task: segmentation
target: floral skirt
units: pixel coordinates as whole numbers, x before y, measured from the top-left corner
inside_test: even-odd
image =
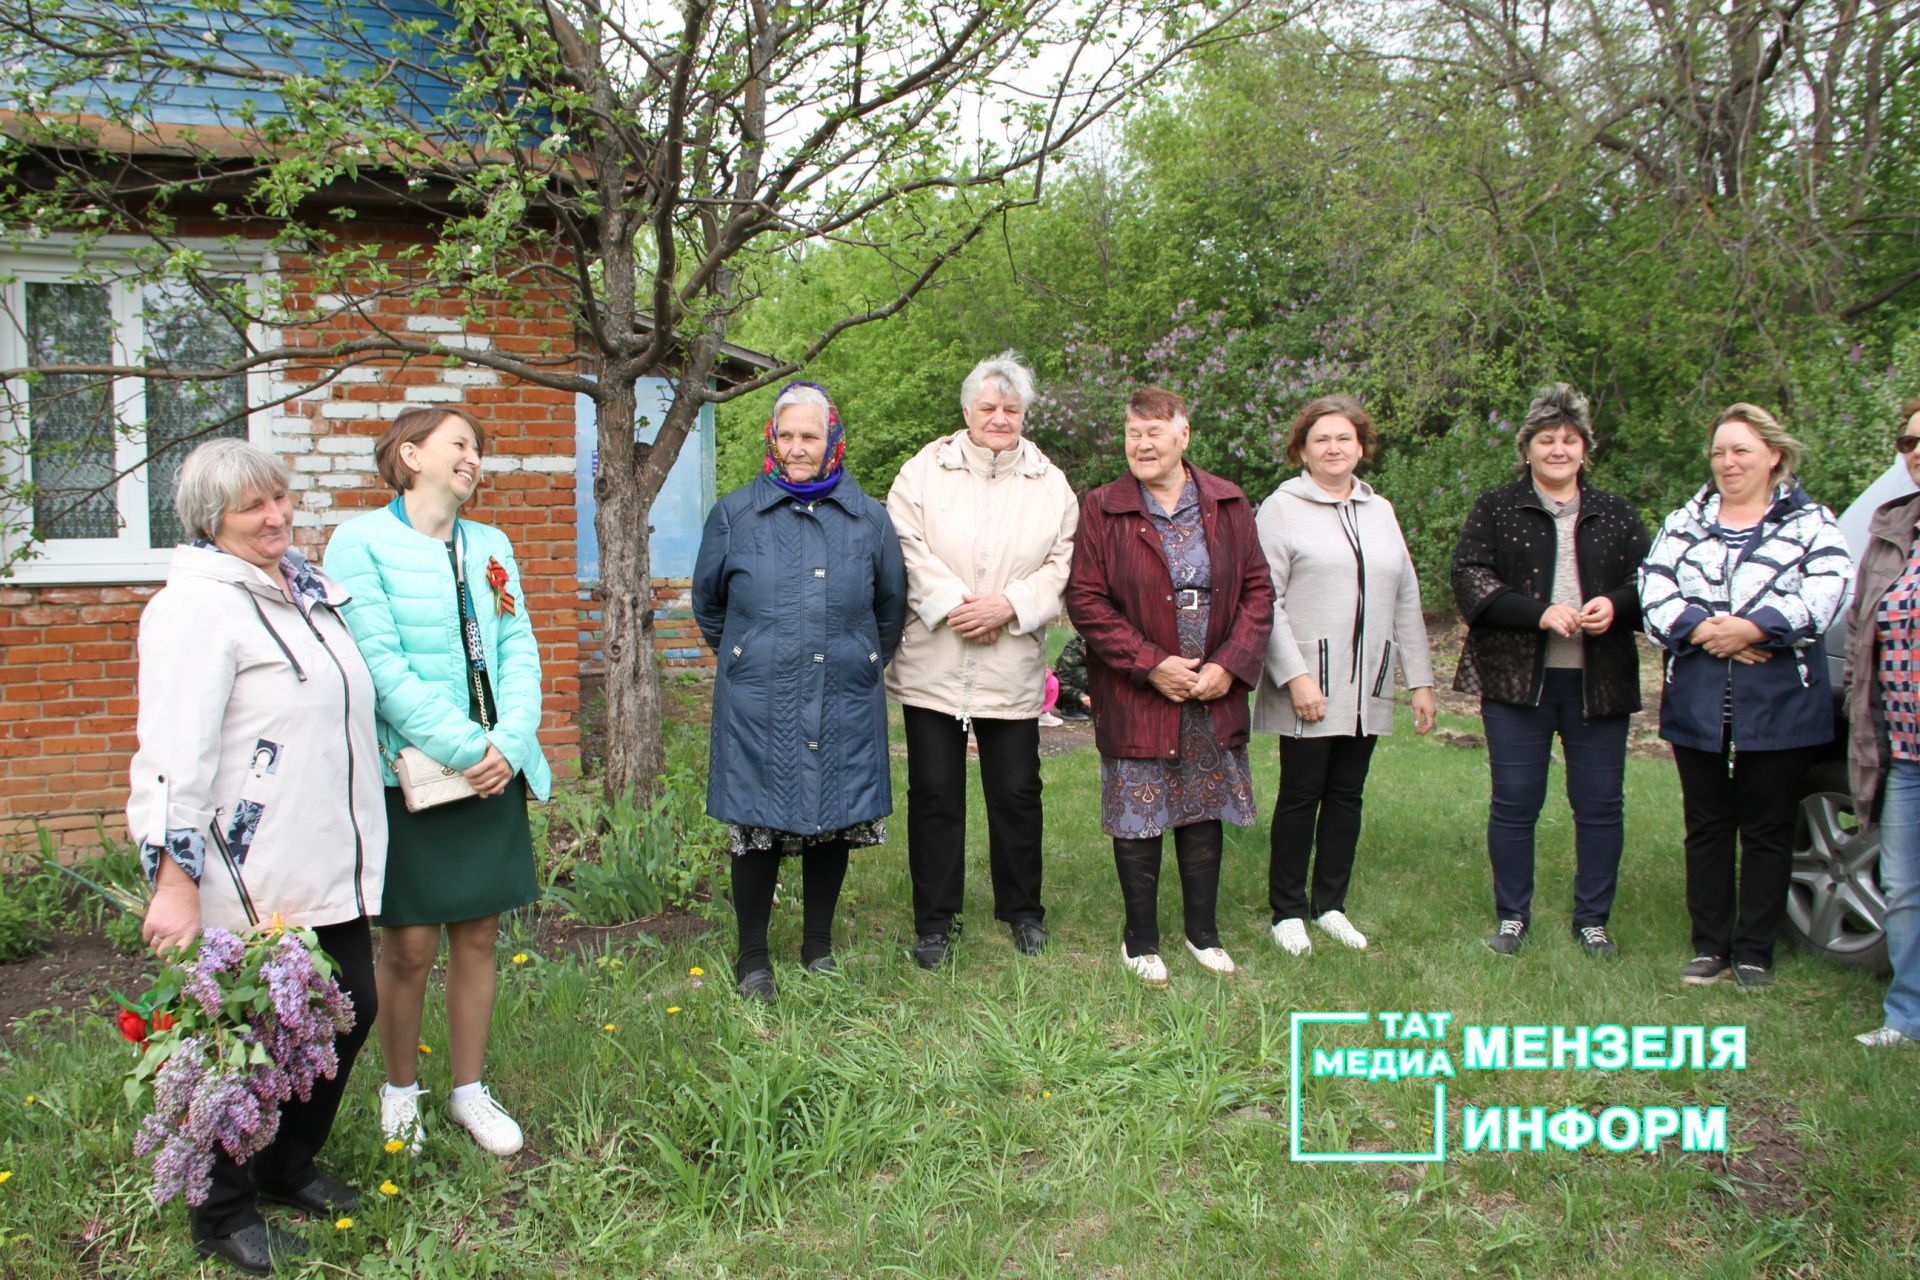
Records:
[[[1250,767],[1246,748],[1221,749],[1218,745],[1209,704],[1198,702],[1182,703],[1178,757],[1169,760],[1101,757],[1101,828],[1107,836],[1128,839],[1156,837],[1171,828],[1220,819],[1238,826],[1253,826],[1255,817]]]
[[[844,842],[850,847],[864,847],[884,844],[887,839],[886,818],[877,818],[855,824],[837,831],[808,834],[791,833],[763,827],[729,824],[730,840],[729,852],[735,856],[749,852],[775,851],[782,857],[800,855],[817,846],[829,843]]]

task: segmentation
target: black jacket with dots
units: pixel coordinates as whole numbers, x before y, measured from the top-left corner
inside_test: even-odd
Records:
[[[1527,476],[1479,496],[1463,528],[1453,560],[1452,583],[1458,606],[1470,629],[1452,687],[1495,702],[1538,706],[1544,678],[1547,634],[1538,624],[1552,600],[1557,550],[1556,524]],[[1636,575],[1651,542],[1640,515],[1625,499],[1590,486],[1581,479],[1581,505],[1575,528],[1575,556],[1583,601],[1604,595],[1614,603],[1615,617],[1605,634],[1585,636],[1584,708],[1588,718],[1629,714],[1641,708],[1637,640],[1641,617]]]

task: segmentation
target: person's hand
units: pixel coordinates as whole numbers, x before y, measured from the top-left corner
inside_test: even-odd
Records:
[[[1429,733],[1435,728],[1437,712],[1437,702],[1433,689],[1429,686],[1417,687],[1411,691],[1411,698],[1416,735],[1424,735]]]
[[[1302,674],[1289,681],[1287,686],[1296,716],[1305,723],[1316,723],[1324,719],[1326,712],[1326,699],[1318,683],[1310,675]]]
[[[956,633],[967,639],[982,643],[991,643],[1001,628],[1015,617],[1015,610],[1004,595],[969,595],[963,595],[963,602],[948,614],[947,623]]]
[[[1730,615],[1717,615],[1701,623],[1690,635],[1690,641],[1703,648],[1713,657],[1730,660],[1740,651],[1760,644],[1765,638],[1765,634],[1755,623]]]
[[[1578,615],[1580,629],[1589,635],[1603,635],[1611,626],[1615,617],[1615,609],[1612,601],[1604,596],[1598,596],[1584,604]]]
[[[1190,693],[1191,698],[1203,701],[1211,701],[1223,696],[1232,689],[1233,676],[1217,663],[1206,662],[1200,667]]]
[[[1550,631],[1563,637],[1571,637],[1581,630],[1582,622],[1582,614],[1571,606],[1562,604],[1553,604],[1548,607],[1541,617],[1539,624],[1540,629]]]
[[[489,744],[486,754],[480,762],[464,771],[464,776],[480,797],[489,797],[503,793],[513,774],[512,768],[495,746]]]
[[[1773,651],[1768,649],[1756,646],[1750,647],[1737,651],[1732,656],[1732,661],[1745,665],[1755,665],[1769,661],[1773,655]]]
[[[1197,679],[1196,669],[1200,663],[1200,659],[1171,655],[1160,663],[1149,673],[1148,682],[1159,692],[1173,702],[1181,703],[1191,696]]]
[[[157,954],[181,950],[191,945],[201,932],[201,910],[198,886],[172,858],[162,853],[154,893],[142,923],[141,936]]]

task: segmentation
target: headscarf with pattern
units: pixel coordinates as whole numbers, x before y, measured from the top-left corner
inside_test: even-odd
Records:
[[[775,433],[777,418],[770,418],[765,431],[766,457],[763,469],[779,487],[798,497],[809,499],[824,496],[836,486],[841,476],[845,449],[842,427],[836,406],[824,387],[811,381],[797,380],[783,386],[775,403],[794,387],[813,388],[827,400],[826,421],[827,436],[824,460],[819,474],[813,480],[797,482],[788,479],[775,447]]]

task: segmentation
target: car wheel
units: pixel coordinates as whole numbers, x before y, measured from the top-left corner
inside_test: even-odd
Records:
[[[1787,932],[1800,947],[1824,958],[1857,968],[1885,972],[1889,969],[1884,931],[1885,897],[1878,880],[1879,840],[1877,831],[1860,831],[1843,765],[1829,763],[1811,769],[1798,806],[1787,912]]]

